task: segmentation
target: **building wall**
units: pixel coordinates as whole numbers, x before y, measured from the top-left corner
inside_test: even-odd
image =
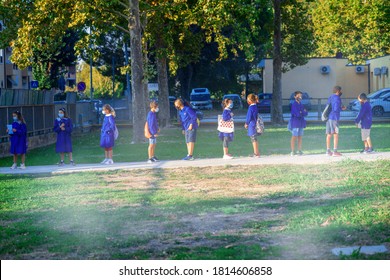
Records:
[[[29,84],[32,79],[32,73],[31,69],[24,69],[22,70],[18,68],[16,64],[12,64],[10,60],[10,55],[11,57],[12,51],[10,47],[5,49],[0,49],[0,88],[17,89],[29,89]]]
[[[282,98],[289,98],[292,92],[299,90],[308,93],[313,98],[326,98],[331,94],[334,86],[337,85],[341,86],[345,97],[349,97],[353,98],[362,92],[368,92],[368,66],[360,66],[364,69],[364,73],[358,74],[356,72],[356,66],[347,66],[348,60],[346,59],[328,58],[313,58],[305,65],[299,66],[287,72],[282,74]],[[273,75],[273,59],[265,59],[265,65],[263,73],[263,90],[268,93],[272,93]],[[328,74],[321,74],[321,66],[329,66],[330,70]]]
[[[370,76],[371,80],[370,91],[373,92],[383,88],[390,88],[390,79],[389,75],[390,67],[390,55],[385,56],[369,60],[370,66]],[[382,67],[387,67],[387,74],[381,72],[381,74],[379,75],[375,75],[376,70],[374,69],[379,68],[382,70]]]

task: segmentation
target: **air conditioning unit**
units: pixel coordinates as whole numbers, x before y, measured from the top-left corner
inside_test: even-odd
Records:
[[[320,70],[322,74],[329,74],[330,72],[330,66],[326,65],[327,66],[320,66]]]
[[[388,75],[388,67],[384,66],[382,66],[381,69],[381,74],[384,75]]]
[[[356,66],[355,70],[357,74],[360,74],[365,72],[365,70],[364,66]]]
[[[377,67],[379,68],[374,68],[374,72],[373,70],[375,76],[380,76],[381,74],[381,68]]]

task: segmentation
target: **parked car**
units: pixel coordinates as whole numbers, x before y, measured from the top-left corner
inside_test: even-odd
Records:
[[[374,113],[374,107],[372,105],[372,101],[374,101],[376,99],[382,99],[390,93],[390,88],[384,88],[368,95],[367,98],[369,99]],[[360,100],[356,99],[349,103],[349,105],[348,108],[353,111],[360,111],[361,106],[359,101]],[[385,111],[384,106],[379,105],[381,104],[376,104],[376,106],[380,106],[379,107],[375,109],[376,113],[375,111],[376,114],[381,114],[383,108],[383,112]],[[381,108],[382,106],[382,110]]]
[[[242,109],[243,107],[242,99],[241,99],[240,95],[236,94],[227,94],[223,96],[223,100],[224,100],[228,98],[232,100],[233,102],[233,109]]]
[[[372,110],[372,112],[374,116],[379,117],[383,116],[384,113],[389,113],[390,111],[390,92],[387,94],[382,96],[382,97],[374,99],[370,99],[370,103]]]
[[[302,92],[302,97],[301,104],[304,105],[304,106],[307,111],[311,110],[312,106],[311,101],[311,99],[308,93],[304,92]],[[294,93],[293,92],[290,96],[290,100],[289,105],[290,111],[291,109],[291,107],[295,100],[294,95]]]
[[[259,102],[257,105],[260,114],[261,113],[270,113],[271,109],[272,95],[272,93],[260,93],[259,95],[258,93]]]
[[[210,92],[207,88],[195,88],[191,90],[190,98],[190,102],[191,106],[195,109],[204,109],[211,110],[212,108],[212,104]]]
[[[92,102],[94,107],[94,111],[100,113],[102,109],[103,105],[102,101],[98,99],[92,99],[92,101],[89,99],[85,99],[83,100],[78,100],[77,103],[90,103]]]

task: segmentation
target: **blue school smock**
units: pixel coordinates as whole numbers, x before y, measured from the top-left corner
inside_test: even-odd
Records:
[[[372,111],[371,106],[369,100],[361,105],[361,108],[359,113],[355,121],[356,124],[361,123],[361,128],[364,129],[370,129],[372,125]]]
[[[230,121],[232,118],[231,113],[231,109],[224,109],[222,116],[223,121]],[[219,137],[222,141],[224,138],[225,137],[227,137],[229,141],[233,141],[234,137],[234,133],[229,133],[219,132]]]
[[[256,126],[258,111],[257,104],[251,104],[248,109],[246,118],[246,122],[245,122],[248,126],[248,130],[247,134],[248,136],[252,136],[257,135]]]
[[[305,109],[303,105],[295,100],[291,108],[291,128],[306,128],[306,121],[304,117],[308,115],[308,113]]]
[[[11,142],[10,153],[15,155],[16,154],[26,154],[27,148],[27,129],[26,124],[18,121],[12,123],[12,129],[16,129],[16,132],[12,132],[10,141]]]
[[[179,113],[183,130],[187,131],[189,127],[192,123],[192,129],[197,129],[198,127],[196,112],[194,109],[188,106],[184,106],[184,107]]]
[[[340,120],[340,116],[341,108],[342,105],[340,96],[336,94],[332,94],[328,99],[328,100],[327,104],[331,104],[332,108],[332,110],[329,115],[329,120],[336,120],[336,121]]]
[[[101,131],[101,135],[100,146],[104,148],[110,148],[114,146],[115,139],[114,138],[115,124],[115,120],[113,116],[111,115],[106,115],[104,118],[102,127]]]
[[[57,133],[56,152],[57,153],[68,153],[72,152],[72,146],[71,135],[73,128],[72,122],[70,118],[57,118],[54,123],[54,126],[53,131]],[[59,127],[63,124],[65,124],[64,128],[66,129],[64,130],[63,130]]]
[[[155,112],[150,111],[147,116],[147,120],[149,129],[149,133],[153,136],[150,138],[155,138],[155,136],[158,132],[158,125],[157,116]]]

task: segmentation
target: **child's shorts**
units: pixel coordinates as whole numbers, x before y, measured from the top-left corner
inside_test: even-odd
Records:
[[[370,130],[372,129],[361,129],[362,142],[363,141],[365,141],[370,138]]]
[[[296,137],[303,136],[304,132],[304,129],[302,128],[292,128],[291,133],[292,131],[292,136]]]
[[[156,144],[157,143],[157,139],[155,138],[149,138],[149,144]]]
[[[258,141],[256,133],[255,135],[251,136],[250,137],[252,143],[254,143]]]

